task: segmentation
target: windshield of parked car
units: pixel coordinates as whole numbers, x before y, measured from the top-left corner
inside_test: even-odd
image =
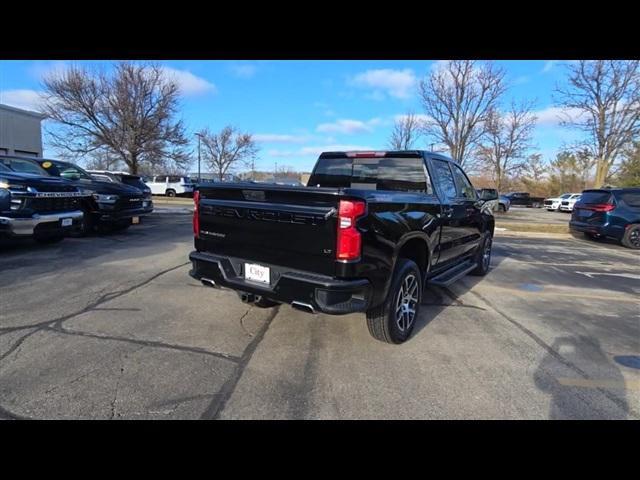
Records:
[[[28,173],[37,175],[48,176],[48,173],[39,166],[37,162],[30,160],[26,159],[8,158],[4,158],[0,160],[0,162],[6,167],[10,170],[21,173]]]
[[[120,178],[122,182],[123,183],[130,186],[141,189],[148,189],[149,187],[142,181],[141,177],[135,176],[124,175],[120,175]]]
[[[571,194],[564,194],[559,198],[563,199],[567,199],[571,197]]]
[[[93,177],[88,173],[76,165],[70,163],[59,161],[45,161],[40,164],[52,175],[72,180],[86,180],[93,181]]]

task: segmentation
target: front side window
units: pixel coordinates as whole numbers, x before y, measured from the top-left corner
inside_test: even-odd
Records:
[[[476,200],[477,196],[475,190],[461,168],[459,166],[451,164],[455,181],[457,188],[458,196],[466,198],[470,200]]]
[[[435,169],[436,181],[440,189],[446,200],[451,200],[457,197],[457,191],[453,175],[449,167],[448,162],[434,159],[432,163]]]

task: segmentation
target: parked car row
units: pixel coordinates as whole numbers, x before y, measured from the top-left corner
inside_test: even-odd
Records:
[[[581,195],[580,193],[566,193],[556,197],[548,198],[544,200],[544,207],[549,211],[558,211],[571,212],[576,202],[580,199]]]
[[[127,174],[116,175],[108,181],[95,177],[75,164],[57,160],[12,156],[0,156],[0,237],[34,237],[37,241],[54,242],[73,232],[83,235],[96,231],[113,230],[123,230],[139,222],[141,217],[153,212],[151,193],[138,186],[131,185]]]

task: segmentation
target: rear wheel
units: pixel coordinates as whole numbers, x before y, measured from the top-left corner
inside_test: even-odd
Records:
[[[624,247],[635,249],[640,249],[640,224],[636,224],[628,227],[626,230],[621,242]]]
[[[477,266],[474,270],[469,273],[472,275],[479,276],[483,276],[487,274],[489,270],[490,266],[491,255],[492,245],[492,236],[488,235],[478,249],[475,258]]]
[[[414,327],[418,314],[422,296],[422,279],[421,274],[415,262],[403,258],[398,259],[390,289],[383,304],[366,312],[369,333],[376,339],[387,343],[398,344],[402,343],[408,339]]]
[[[128,229],[131,225],[131,221],[132,220],[128,219],[127,220],[117,221],[119,222],[114,222],[111,227],[113,231],[122,231]]]

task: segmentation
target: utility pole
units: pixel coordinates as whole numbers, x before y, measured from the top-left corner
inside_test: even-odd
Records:
[[[201,181],[201,134],[199,133],[195,133],[198,138],[198,183],[202,182]]]

